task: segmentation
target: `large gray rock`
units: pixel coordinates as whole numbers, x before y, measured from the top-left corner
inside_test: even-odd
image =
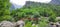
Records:
[[[3,21],[0,23],[0,27],[14,27],[14,24],[11,22],[7,21]]]
[[[18,20],[16,24],[20,26],[17,27],[24,27],[25,23],[23,20],[20,20],[19,22]]]
[[[52,22],[50,22],[49,25],[49,27],[56,27],[56,24]]]
[[[60,27],[60,23],[58,21],[56,24],[56,27]]]

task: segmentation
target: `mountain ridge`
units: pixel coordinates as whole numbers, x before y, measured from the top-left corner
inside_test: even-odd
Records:
[[[34,4],[33,7],[36,3],[38,7],[39,5],[43,5],[43,4],[46,5],[49,4],[49,5],[51,4],[51,5],[60,5],[60,0],[51,0],[51,2],[48,3],[34,2],[33,1],[26,1],[26,3],[25,6],[30,6],[30,5]],[[12,9],[17,9],[17,8],[20,8],[23,7],[21,5],[17,5],[17,4],[12,4]],[[35,4],[34,4],[35,3]]]

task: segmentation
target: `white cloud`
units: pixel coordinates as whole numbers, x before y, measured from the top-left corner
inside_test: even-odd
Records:
[[[38,2],[47,3],[51,1],[52,0],[29,0],[31,1]]]
[[[25,5],[26,1],[32,1],[36,2],[47,3],[51,1],[52,0],[10,0],[11,3],[14,3],[18,5],[22,5],[21,6]]]
[[[24,5],[26,0],[10,0],[10,2],[18,5]]]

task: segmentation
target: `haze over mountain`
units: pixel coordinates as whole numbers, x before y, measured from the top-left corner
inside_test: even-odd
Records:
[[[12,9],[20,8],[21,6],[22,5],[12,4],[11,8],[12,6]]]
[[[47,4],[54,4],[54,5],[60,5],[60,0],[52,0],[48,3]],[[17,5],[18,4],[12,3],[12,9],[21,8],[22,7],[22,5]],[[26,1],[26,4],[25,5],[30,5],[30,4],[34,4],[32,2],[35,2],[35,1]],[[41,2],[36,2],[40,4]],[[46,4],[46,3],[45,4]]]
[[[60,5],[60,0],[51,0],[50,4],[51,2],[51,4]]]
[[[46,4],[51,4],[56,5],[60,5],[60,0],[52,0],[48,3],[43,3]],[[26,1],[26,5],[25,3],[26,7],[28,5],[32,5],[33,4],[35,3],[33,1]],[[36,5],[37,4],[38,5],[42,3],[40,2],[35,2]]]

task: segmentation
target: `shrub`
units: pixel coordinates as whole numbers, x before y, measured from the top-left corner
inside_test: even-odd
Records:
[[[56,14],[55,16],[54,14],[49,17],[49,22],[56,22]]]
[[[26,24],[25,25],[24,27],[32,27],[31,22],[29,22]]]
[[[46,22],[49,20],[45,19],[47,18],[41,17],[41,21],[39,21],[39,27],[47,27],[48,23]]]
[[[6,20],[9,21],[13,21],[14,19],[10,16],[7,15],[0,17],[0,21]]]

